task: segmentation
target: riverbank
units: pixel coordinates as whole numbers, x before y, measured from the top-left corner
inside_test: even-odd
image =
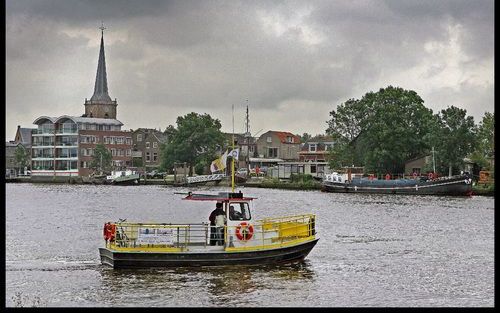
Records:
[[[494,196],[494,184],[474,184],[472,188],[473,195],[490,196]]]
[[[285,181],[275,178],[251,177],[245,182],[237,184],[237,186],[260,188],[280,189],[289,190],[322,190],[321,182],[313,179],[302,179]],[[79,177],[52,179],[54,178],[37,179],[33,179],[29,177],[16,177],[14,178],[6,178],[6,183],[50,183],[73,184],[85,184]],[[494,196],[494,184],[477,184],[472,187],[473,195],[484,196]],[[162,185],[175,186],[172,174],[172,178],[168,176],[164,178],[146,179],[141,178],[138,185]],[[228,179],[225,179],[216,184],[217,186],[230,186],[232,182]],[[215,183],[211,182],[210,185],[215,185]]]

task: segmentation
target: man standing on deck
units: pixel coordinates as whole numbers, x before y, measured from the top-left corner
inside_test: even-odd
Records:
[[[222,202],[217,202],[216,205],[216,210],[212,211],[209,217],[210,224],[211,228],[210,239],[210,245],[216,245],[217,241],[217,233],[216,218],[219,214],[225,216],[225,213],[222,208],[223,206]]]

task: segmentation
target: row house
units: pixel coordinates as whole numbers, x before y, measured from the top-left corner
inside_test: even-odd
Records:
[[[10,141],[5,143],[5,159],[6,177],[8,177],[17,176],[21,169],[20,169],[15,157],[16,149],[22,144],[18,143],[13,142],[15,141]]]
[[[161,145],[167,143],[167,135],[159,130],[146,128],[139,128],[133,132],[132,136],[133,146],[133,151],[134,159],[139,159],[140,161],[135,164],[140,164],[146,171],[150,171],[156,169],[160,166],[160,159]]]
[[[268,131],[260,136],[256,141],[257,153],[259,158],[275,158],[287,161],[291,161],[298,160],[298,153],[300,150],[301,141],[300,143],[300,137],[289,132],[277,131]]]
[[[302,146],[302,147],[298,153],[299,157],[299,161],[304,162],[327,162],[329,159],[329,154],[332,149],[334,145],[334,141],[332,136],[324,135],[318,135],[307,140]]]

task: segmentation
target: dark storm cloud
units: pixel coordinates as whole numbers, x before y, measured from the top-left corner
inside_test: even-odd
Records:
[[[171,2],[162,0],[149,0],[145,1],[127,0],[108,0],[104,1],[100,0],[8,0],[6,3],[6,9],[9,14],[25,14],[37,16],[42,16],[48,19],[59,21],[66,23],[77,23],[94,26],[94,21],[103,17],[120,20],[121,19],[149,16],[153,17],[161,15],[168,11]]]
[[[451,105],[463,107],[478,120],[484,111],[493,111],[493,1],[170,1],[144,1],[38,0],[34,1],[10,0],[6,4],[7,102],[7,137],[18,123],[27,126],[39,115],[82,114],[84,98],[92,95],[100,36],[99,25],[104,20],[107,69],[110,97],[119,99],[118,117],[128,128],[165,126],[175,122],[176,117],[193,111],[206,112],[222,120],[224,129],[229,131],[231,119],[227,109],[236,104],[236,114],[243,114],[245,99],[249,99],[253,127],[269,129],[316,133],[324,132],[328,112],[351,97],[360,98],[367,92],[391,85],[416,90],[428,106],[435,110]]]

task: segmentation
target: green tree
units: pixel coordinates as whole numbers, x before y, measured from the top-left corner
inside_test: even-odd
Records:
[[[308,133],[304,132],[302,135],[302,136],[298,134],[297,135],[300,139],[302,143],[303,143],[307,142],[311,137],[312,139],[312,135]]]
[[[89,166],[89,167],[95,171],[100,173],[107,172],[111,171],[112,167],[112,157],[111,152],[103,145],[105,144],[99,143],[101,144],[97,144],[94,150],[94,154]]]
[[[442,110],[437,115],[439,122],[439,128],[435,134],[436,162],[440,168],[448,167],[448,175],[452,176],[454,167],[456,169],[463,164],[463,159],[472,153],[475,148],[476,134],[477,130],[472,116],[466,116],[466,110],[452,106]]]
[[[193,166],[199,163],[210,164],[215,158],[216,151],[224,145],[225,137],[221,131],[221,124],[218,119],[214,119],[208,114],[198,114],[193,112],[177,118],[177,129],[169,128],[169,138],[167,144],[161,146],[162,151],[160,155],[161,161],[160,169],[171,169],[175,162],[186,162],[189,167],[189,175],[193,175]]]
[[[405,161],[423,154],[429,148],[428,137],[432,124],[432,111],[423,105],[423,101],[415,91],[407,90],[397,87],[390,86],[375,93],[371,92],[367,93],[359,100],[351,99],[338,106],[336,111],[330,112],[331,118],[328,122],[327,133],[333,136],[336,140],[336,144],[332,150],[332,166],[338,165],[339,162],[348,165],[365,166],[365,171],[383,174],[387,172],[394,173],[403,173]]]
[[[23,170],[24,170],[25,167],[28,167],[29,163],[29,157],[28,152],[27,152],[25,147],[21,144],[20,144],[16,147],[15,152],[15,157],[16,165]]]
[[[475,151],[471,154],[471,159],[485,170],[494,170],[490,167],[490,163],[488,159],[494,157],[494,133],[495,129],[494,120],[494,113],[486,112],[482,120],[479,124],[476,139],[477,144]]]

